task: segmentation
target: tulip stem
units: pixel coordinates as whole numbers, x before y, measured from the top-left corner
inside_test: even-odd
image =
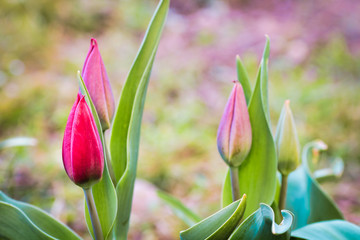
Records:
[[[240,199],[240,192],[239,183],[238,168],[236,167],[230,167],[230,176],[231,180],[232,196],[234,202],[239,199]]]
[[[116,181],[114,171],[112,167],[111,161],[111,157],[109,153],[109,149],[106,142],[105,137],[105,131],[103,131],[104,141],[104,145],[106,157],[106,161],[110,177],[114,186],[116,187]]]
[[[281,182],[280,196],[279,201],[279,209],[280,211],[284,209],[285,209],[286,197],[288,181],[288,175],[283,175],[282,173]]]
[[[90,187],[91,188],[83,189],[86,200],[87,205],[91,221],[95,240],[102,240],[104,239],[102,233],[101,226],[99,218],[94,201],[93,195],[92,192],[92,188]]]

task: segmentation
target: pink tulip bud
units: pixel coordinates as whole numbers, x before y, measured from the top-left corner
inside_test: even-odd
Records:
[[[70,179],[76,184],[83,188],[88,188],[96,182],[101,179],[104,167],[104,160],[102,144],[99,135],[94,118],[85,100],[85,96],[78,94],[77,98],[71,110],[66,126],[63,140],[62,153],[64,167]]]
[[[217,141],[218,149],[222,158],[229,166],[234,167],[239,167],[244,160],[247,156],[251,148],[252,140],[252,133],[248,110],[242,86],[239,82],[234,82],[235,84],[227,103],[220,123],[217,135]]]
[[[83,67],[82,74],[83,78],[92,100],[94,104],[102,125],[102,129],[105,130],[109,128],[114,114],[115,108],[115,104],[113,95],[109,80],[106,72],[105,67],[98,48],[97,42],[93,37],[91,40],[90,49],[88,53]]]

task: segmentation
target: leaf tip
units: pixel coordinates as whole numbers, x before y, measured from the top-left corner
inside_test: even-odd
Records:
[[[270,42],[270,38],[268,34],[265,34],[266,42],[268,45]]]
[[[242,201],[246,201],[247,197],[247,195],[245,194],[243,194],[241,202]]]

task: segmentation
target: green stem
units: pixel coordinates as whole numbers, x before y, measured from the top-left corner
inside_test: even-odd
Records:
[[[89,213],[92,225],[95,240],[102,240],[104,239],[102,233],[100,221],[97,213],[92,192],[92,188],[90,187],[91,188],[83,189],[86,200]]]
[[[284,209],[285,209],[286,197],[288,181],[286,180],[288,180],[288,176],[286,175],[282,175],[280,195],[279,202],[279,209],[280,211]]]
[[[282,221],[282,216],[281,211],[278,206],[275,200],[271,205],[272,210],[273,208],[275,218],[275,222],[278,224],[280,224]]]
[[[110,176],[111,179],[114,186],[116,187],[117,182],[116,181],[114,171],[112,167],[111,160],[111,156],[110,156],[108,147],[106,143],[105,135],[105,131],[103,131],[104,141],[104,148],[106,149],[104,149],[106,156],[106,161],[108,169]]]
[[[230,173],[231,183],[232,193],[233,201],[240,199],[240,190],[239,185],[238,168],[236,167],[230,167]]]

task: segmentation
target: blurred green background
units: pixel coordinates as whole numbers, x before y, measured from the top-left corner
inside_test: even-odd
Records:
[[[186,228],[156,197],[155,189],[159,188],[172,193],[201,215],[205,217],[219,208],[221,186],[226,168],[217,151],[216,134],[221,115],[236,76],[235,56],[239,54],[254,81],[265,40],[264,34],[269,34],[271,41],[271,51],[269,67],[271,119],[275,128],[284,99],[290,99],[302,145],[319,137],[329,145],[328,156],[342,156],[346,169],[341,182],[325,184],[326,188],[337,202],[349,221],[360,224],[360,147],[360,27],[360,2],[349,0],[289,1],[205,0],[173,0],[154,66],[149,86],[143,121],[138,172],[139,181],[136,187],[130,239],[177,239],[179,230]],[[67,0],[50,1],[42,0],[0,0],[0,141],[15,136],[29,136],[37,139],[38,143],[35,147],[6,149],[0,151],[0,189],[13,197],[42,207],[70,226],[77,232],[88,239],[86,226],[83,217],[84,212],[82,190],[71,183],[62,167],[61,151],[62,137],[68,115],[78,90],[76,72],[81,69],[89,47],[91,37],[96,37],[117,100],[148,23],[157,4],[156,0],[107,0],[101,1]]]

